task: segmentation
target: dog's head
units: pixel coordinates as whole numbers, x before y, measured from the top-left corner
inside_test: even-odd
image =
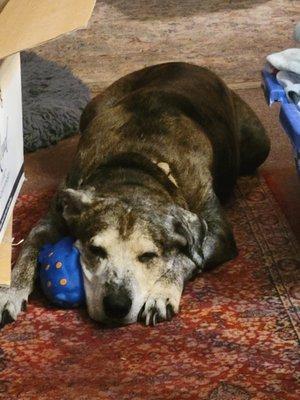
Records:
[[[107,323],[120,323],[125,324],[135,322],[139,312],[156,282],[165,274],[170,265],[177,265],[173,260],[180,254],[180,260],[186,260],[185,265],[178,266],[172,275],[174,280],[181,280],[183,275],[188,276],[203,266],[203,258],[201,248],[205,227],[196,215],[178,206],[168,206],[147,201],[131,204],[127,201],[109,197],[99,198],[93,190],[81,190],[67,189],[62,193],[63,207],[63,215],[71,232],[77,239],[76,244],[80,252],[89,315],[95,320]]]

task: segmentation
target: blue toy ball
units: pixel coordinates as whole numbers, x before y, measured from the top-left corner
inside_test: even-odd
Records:
[[[77,307],[85,303],[85,296],[82,272],[80,262],[80,257],[78,249],[74,245],[74,239],[70,237],[66,237],[54,244],[45,244],[39,253],[38,260],[40,264],[39,271],[39,275],[42,289],[47,298],[54,304],[61,307],[68,308]]]

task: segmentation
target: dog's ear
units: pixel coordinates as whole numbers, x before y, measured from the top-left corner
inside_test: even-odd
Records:
[[[170,215],[171,220],[172,238],[175,244],[177,243],[191,260],[194,262],[198,269],[202,270],[204,266],[204,259],[202,249],[202,244],[206,234],[207,230],[207,226],[206,222],[195,214],[189,211],[177,206],[171,208]]]
[[[66,217],[70,215],[79,214],[92,204],[94,200],[94,196],[93,191],[89,189],[87,190],[77,190],[69,188],[64,189],[59,193],[60,203],[62,210],[63,216]]]

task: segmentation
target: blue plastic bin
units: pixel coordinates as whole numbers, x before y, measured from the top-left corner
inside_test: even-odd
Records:
[[[294,152],[295,161],[297,170],[300,176],[300,112],[295,104],[289,102],[286,96],[284,89],[278,82],[275,76],[264,70],[262,72],[262,86],[264,90],[267,102],[271,106],[275,102],[280,102],[281,106],[279,118],[282,126],[285,131],[288,135],[291,141]]]

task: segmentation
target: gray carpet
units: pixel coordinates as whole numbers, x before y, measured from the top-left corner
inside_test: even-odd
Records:
[[[21,54],[22,74],[23,121],[24,135],[24,146],[25,152],[32,152],[39,148],[48,146],[56,143],[60,140],[77,132],[78,130],[80,116],[83,109],[90,97],[89,90],[85,84],[79,79],[74,76],[69,69],[58,65],[54,62],[46,60],[32,52],[24,52]]]

